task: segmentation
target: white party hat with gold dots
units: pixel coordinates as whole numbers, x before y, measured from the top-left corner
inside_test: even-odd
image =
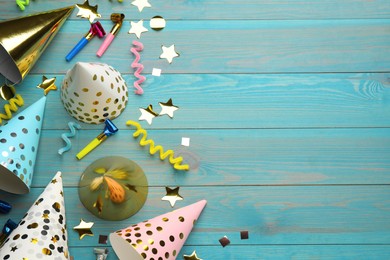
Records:
[[[0,128],[0,189],[17,194],[24,194],[29,192],[33,176],[33,172],[39,143],[44,111],[46,101],[46,97],[42,97],[42,98],[24,110],[13,118]]]
[[[201,201],[168,213],[123,229],[110,234],[110,241],[113,248],[120,260],[164,259],[173,260],[177,257],[180,251],[206,204],[206,199]]]
[[[65,214],[65,210],[61,172],[57,173],[19,223],[17,228],[13,230],[0,249],[0,260],[36,260],[40,259],[55,260],[69,260],[69,255],[67,241],[67,235]]]
[[[71,70],[69,70],[64,78],[61,89],[61,99],[64,106],[68,113],[76,119],[86,123],[97,124],[103,123],[107,119],[111,120],[117,117],[124,110],[128,100],[128,89],[125,81],[122,77],[119,71],[108,65],[103,63],[93,63],[77,62]]]

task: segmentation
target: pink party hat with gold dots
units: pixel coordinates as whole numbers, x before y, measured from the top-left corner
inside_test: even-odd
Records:
[[[42,193],[28,211],[20,222],[17,228],[13,230],[0,249],[0,260],[20,260],[24,259],[31,260],[39,259],[54,260],[69,260],[69,255],[67,241],[67,236],[65,214],[65,210],[61,172],[57,173]]]
[[[42,98],[11,119],[7,124],[0,127],[0,189],[17,194],[25,194],[29,192],[33,176],[34,167],[38,149],[44,112],[46,101],[46,97],[42,97]]]
[[[133,260],[154,259],[162,259],[175,260],[189,235],[195,223],[198,219],[207,202],[204,199],[198,202],[171,212],[137,224],[128,227],[110,234],[110,241],[113,248],[120,260],[124,260],[129,259]]]

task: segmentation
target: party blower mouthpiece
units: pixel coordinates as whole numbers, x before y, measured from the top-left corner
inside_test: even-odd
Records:
[[[125,16],[124,14],[114,13],[112,14],[111,15],[111,21],[115,23],[110,32],[106,37],[104,41],[100,47],[96,54],[99,57],[101,57],[110,45],[115,37],[115,36],[119,31],[122,25]]]
[[[91,27],[89,31],[76,45],[67,55],[65,60],[69,62],[79,51],[81,51],[94,36],[98,36],[100,38],[105,37],[103,36],[107,33],[104,30],[104,29],[99,21],[96,22],[91,24]]]
[[[81,160],[84,157],[90,152],[94,149],[104,141],[110,136],[114,134],[118,131],[118,128],[113,124],[111,120],[107,119],[106,119],[105,123],[105,127],[102,133],[100,134],[94,139],[86,146],[76,155],[77,159]]]
[[[107,248],[94,248],[94,252],[96,255],[96,260],[106,260],[108,255],[108,251],[109,252]]]

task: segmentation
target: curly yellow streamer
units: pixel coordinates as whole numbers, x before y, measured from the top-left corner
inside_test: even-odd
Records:
[[[15,113],[18,109],[18,105],[20,107],[24,105],[24,101],[21,95],[17,94],[16,96],[8,101],[9,103],[10,104],[5,104],[4,107],[5,114],[0,113],[0,124],[2,124],[2,120],[8,120],[12,118],[12,114],[11,111]]]
[[[164,148],[158,144],[156,147],[154,141],[150,139],[148,141],[147,138],[147,134],[146,130],[142,128],[140,124],[134,121],[130,120],[126,122],[126,125],[136,127],[136,132],[134,132],[133,137],[137,138],[138,136],[142,134],[143,136],[140,141],[139,144],[142,146],[150,145],[149,150],[150,154],[154,154],[159,151],[160,159],[162,160],[166,159],[169,155],[169,161],[173,166],[176,170],[189,170],[189,165],[185,164],[181,164],[183,160],[184,159],[180,156],[174,159],[174,151],[172,150],[168,150],[164,152]]]

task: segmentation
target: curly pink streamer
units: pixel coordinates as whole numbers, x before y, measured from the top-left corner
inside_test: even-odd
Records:
[[[146,78],[139,74],[143,71],[144,67],[143,65],[139,63],[140,57],[140,56],[139,52],[143,50],[143,45],[142,43],[137,41],[133,41],[133,45],[136,47],[131,48],[130,51],[135,55],[135,59],[131,65],[132,68],[137,68],[135,72],[134,71],[134,76],[139,79],[138,80],[134,82],[134,88],[136,88],[135,93],[136,94],[140,95],[144,92],[140,84],[144,82]]]

